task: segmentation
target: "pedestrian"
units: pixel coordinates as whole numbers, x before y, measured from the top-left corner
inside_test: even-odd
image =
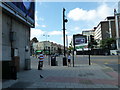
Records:
[[[68,57],[68,67],[71,66],[71,56],[69,52]]]
[[[38,70],[42,70],[44,58],[44,55],[42,53],[41,51],[38,57],[39,61],[38,66]]]

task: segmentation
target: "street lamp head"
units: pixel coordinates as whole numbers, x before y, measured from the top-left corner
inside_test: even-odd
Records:
[[[67,23],[69,21],[66,19],[63,21]]]
[[[65,8],[63,8],[63,11],[65,11]]]

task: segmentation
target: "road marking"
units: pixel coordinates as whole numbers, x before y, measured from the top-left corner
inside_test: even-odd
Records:
[[[108,64],[108,62],[103,63],[106,64]]]

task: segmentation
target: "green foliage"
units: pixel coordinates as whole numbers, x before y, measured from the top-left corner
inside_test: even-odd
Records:
[[[69,48],[68,49],[70,53],[74,48],[72,44],[72,40],[69,45]]]
[[[62,49],[58,47],[58,49],[57,53],[62,54]]]
[[[38,41],[36,37],[35,37],[31,40],[36,43],[38,42]]]
[[[104,49],[110,49],[111,48],[111,44],[115,44],[116,40],[115,38],[108,38],[104,40],[101,40],[100,43],[100,47]]]

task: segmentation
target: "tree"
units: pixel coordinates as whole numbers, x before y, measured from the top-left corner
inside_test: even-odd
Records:
[[[57,53],[62,54],[62,49],[58,47],[58,49]]]
[[[71,53],[71,52],[74,48],[72,44],[72,40],[69,45],[69,48],[68,49],[70,53]]]
[[[100,47],[103,49],[111,49],[114,48],[112,49],[116,48],[111,46],[114,45],[115,45],[116,41],[116,39],[114,38],[108,38],[104,40],[101,40],[100,43]]]
[[[38,41],[36,37],[35,37],[31,40],[36,43],[38,42]]]

